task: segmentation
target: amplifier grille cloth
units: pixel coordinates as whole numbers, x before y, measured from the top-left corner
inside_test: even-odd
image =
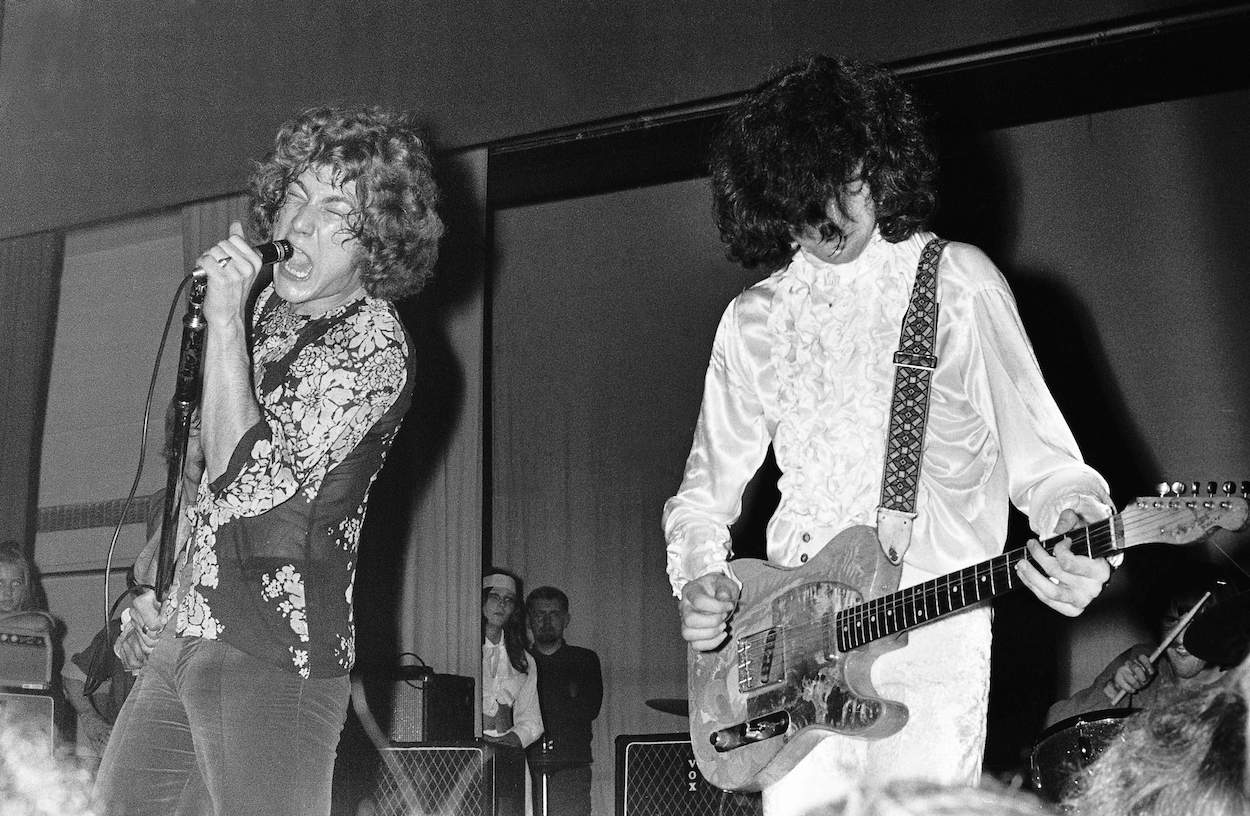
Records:
[[[617,816],[757,816],[762,812],[759,795],[725,792],[708,783],[699,772],[688,739],[661,739],[624,743],[624,779],[617,778],[618,787],[623,784],[623,796],[618,792],[624,811]],[[618,752],[622,750],[621,742],[627,737],[618,737]]]

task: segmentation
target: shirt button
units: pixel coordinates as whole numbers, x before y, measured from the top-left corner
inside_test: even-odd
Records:
[[[800,555],[800,562],[802,563],[806,563],[808,559],[808,554],[804,553]]]
[[[810,533],[804,532],[801,537],[802,541],[806,543],[806,542],[810,542],[811,538]]]

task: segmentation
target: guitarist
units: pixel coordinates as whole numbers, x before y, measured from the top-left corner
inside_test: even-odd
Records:
[[[923,248],[935,237],[925,227],[935,208],[936,165],[916,103],[886,70],[845,59],[817,56],[785,69],[751,92],[728,117],[712,153],[716,221],[730,258],[771,275],[736,298],[723,313],[714,341],[700,414],[681,487],[664,507],[668,575],[679,602],[683,638],[696,650],[716,650],[724,641],[742,589],[731,568],[729,526],[739,515],[742,492],[772,445],[780,470],[780,503],[766,530],[769,561],[798,568],[839,532],[856,525],[877,525],[896,351]],[[1010,501],[1027,514],[1036,533],[1047,535],[1105,518],[1112,510],[1105,480],[1083,462],[1073,436],[1046,387],[1004,277],[980,249],[952,242],[938,258],[936,357],[913,524],[902,561],[902,586],[911,585],[1001,553]],[[808,812],[837,800],[839,784],[907,777],[970,785],[980,777],[989,683],[990,610],[983,604],[910,632],[908,646],[884,655],[874,664],[874,684],[881,694],[909,705],[911,718],[899,734],[875,741],[828,736],[762,794],[768,815]],[[1073,555],[1065,541],[1050,556],[1034,541],[1028,545],[1034,563],[1018,567],[1019,578],[1045,603],[1065,615],[1078,615],[1111,575],[1107,562]]]

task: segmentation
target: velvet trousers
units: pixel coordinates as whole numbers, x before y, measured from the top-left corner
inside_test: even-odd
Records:
[[[156,645],[116,720],[97,778],[95,794],[109,816],[298,816],[329,813],[334,760],[349,697],[349,677],[308,679],[261,661],[221,641],[165,636]]]

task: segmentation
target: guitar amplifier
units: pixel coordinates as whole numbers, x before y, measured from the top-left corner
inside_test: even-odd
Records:
[[[21,693],[0,693],[0,726],[6,729],[16,728],[41,744],[45,745],[49,755],[53,754],[55,735],[54,716],[54,702],[51,696]]]
[[[474,739],[474,678],[465,676],[421,672],[415,667],[401,667],[393,685],[390,737],[393,744],[469,742]]]
[[[53,646],[51,637],[47,634],[17,628],[11,629],[0,628],[0,687],[16,688],[43,691],[50,687],[52,676]]]
[[[384,751],[378,780],[373,790],[370,813],[380,816],[411,816],[416,813],[442,816],[522,816],[525,812],[525,754],[521,749],[480,742],[470,742],[456,745],[427,745],[388,748]]]
[[[615,776],[616,800],[616,816],[759,816],[762,812],[760,794],[722,791],[705,780],[697,766],[687,733],[678,734],[620,735],[616,737]]]

